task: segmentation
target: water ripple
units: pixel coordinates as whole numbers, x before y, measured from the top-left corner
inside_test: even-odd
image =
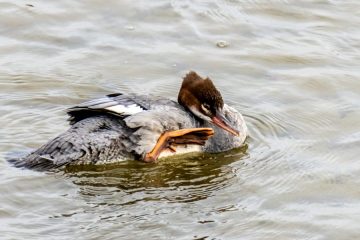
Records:
[[[125,1],[65,1],[37,1],[25,3],[10,1],[1,1],[0,72],[0,167],[0,203],[0,229],[3,239],[37,239],[46,237],[52,239],[138,239],[245,239],[356,239],[359,234],[359,142],[360,96],[359,71],[360,15],[356,13],[360,5],[355,1],[330,1],[322,0],[302,2],[292,0],[256,1],[221,0],[215,1],[144,1],[140,3]],[[93,166],[68,168],[65,172],[47,174],[13,168],[3,158],[10,153],[30,151],[67,128],[65,108],[88,99],[119,91],[157,94],[175,99],[182,77],[190,69],[211,77],[226,101],[245,115],[250,134],[245,148],[218,155],[199,155],[147,164],[136,162],[125,162],[109,166]]]

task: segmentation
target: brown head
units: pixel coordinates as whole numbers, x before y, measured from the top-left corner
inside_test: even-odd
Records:
[[[239,135],[239,132],[231,126],[225,117],[223,113],[223,109],[224,103],[221,95],[212,82],[209,78],[203,79],[196,73],[192,71],[185,76],[178,97],[178,102],[190,111],[199,118],[212,123],[220,127],[234,135]]]

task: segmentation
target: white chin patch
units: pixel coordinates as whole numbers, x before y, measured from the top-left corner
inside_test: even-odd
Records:
[[[192,113],[196,116],[206,121],[210,122],[212,121],[211,118],[203,114],[199,111],[198,110],[195,106],[192,106],[189,108]]]

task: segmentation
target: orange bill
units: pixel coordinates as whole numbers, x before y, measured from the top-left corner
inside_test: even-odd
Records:
[[[239,131],[232,127],[225,117],[220,113],[218,111],[214,117],[212,117],[212,122],[216,125],[230,133],[236,136],[238,136],[240,135]]]

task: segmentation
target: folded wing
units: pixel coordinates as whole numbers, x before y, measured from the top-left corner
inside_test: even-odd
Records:
[[[130,116],[148,109],[146,104],[142,103],[141,99],[136,99],[135,96],[124,95],[120,93],[116,94],[111,94],[101,98],[88,101],[68,109],[67,113],[70,117],[68,119],[71,125],[86,118],[93,116],[108,114],[113,115],[120,117]]]

